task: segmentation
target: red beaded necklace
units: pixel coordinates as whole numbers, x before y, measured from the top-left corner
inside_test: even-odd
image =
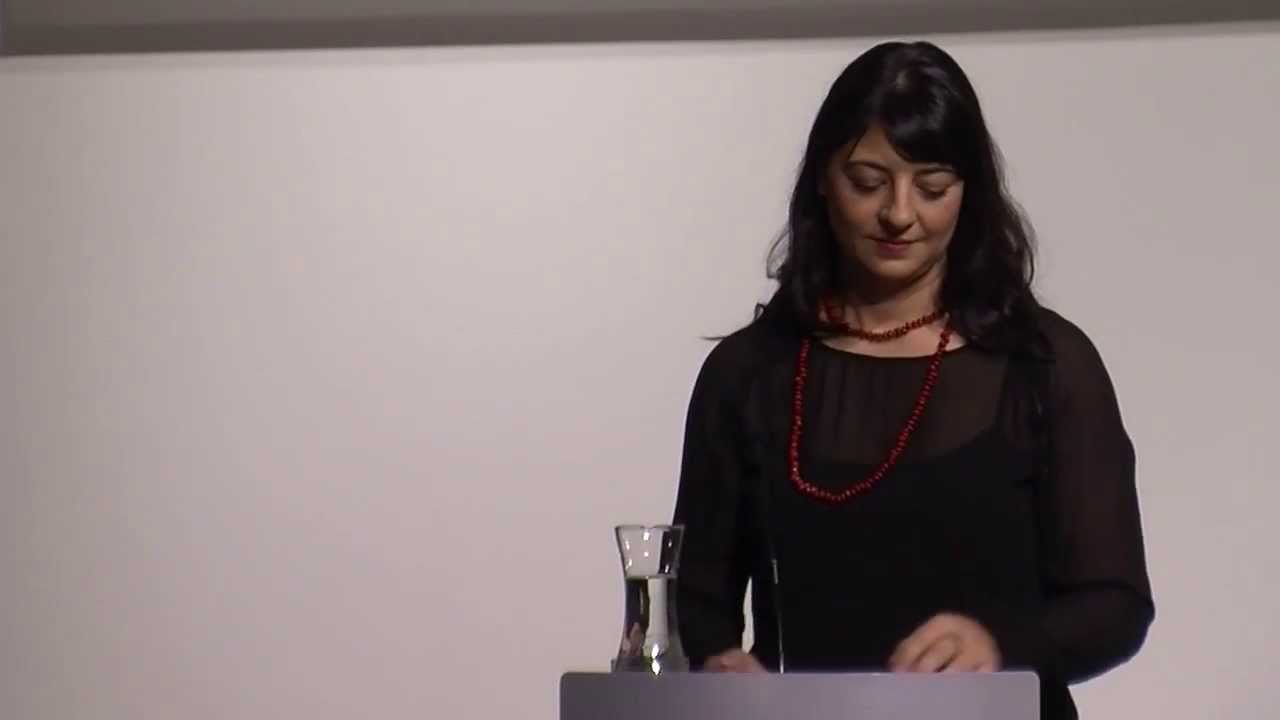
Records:
[[[937,348],[929,363],[922,386],[910,415],[884,460],[865,478],[837,492],[830,491],[803,480],[800,471],[800,445],[803,423],[803,406],[808,367],[808,358],[812,344],[812,338],[805,338],[801,343],[793,385],[793,411],[788,456],[791,481],[801,493],[831,504],[842,503],[872,488],[894,467],[903,454],[912,435],[916,429],[937,383],[941,362],[951,338],[952,331],[949,325],[944,325]],[[930,324],[944,317],[945,313],[938,311],[884,332],[868,331],[853,327],[843,320],[841,309],[828,301],[823,306],[826,319],[846,334],[872,342],[885,342],[903,337],[912,331]]]

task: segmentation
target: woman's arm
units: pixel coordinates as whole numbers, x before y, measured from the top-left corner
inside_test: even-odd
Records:
[[[741,648],[744,625],[743,606],[745,590],[750,571],[750,553],[746,550],[743,481],[744,472],[741,416],[733,401],[742,396],[742,349],[732,337],[716,347],[705,362],[694,387],[686,422],[682,463],[674,519],[685,527],[678,579],[679,632],[693,666],[700,667],[707,658],[726,650]]]
[[[1042,616],[1032,618],[991,618],[990,628],[998,641],[1005,666],[1030,666],[1070,684],[1109,670],[1132,656],[1141,647],[1155,612],[1147,573],[1135,477],[1135,452],[1122,421],[1112,382],[1094,345],[1081,330],[1060,317],[1047,312],[1046,329],[1055,352],[1049,403],[1049,466],[1037,489],[1042,577],[1048,602]]]

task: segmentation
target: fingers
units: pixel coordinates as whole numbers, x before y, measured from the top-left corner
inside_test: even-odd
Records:
[[[922,672],[927,673],[938,672],[953,665],[961,655],[961,643],[958,637],[950,633],[936,636],[925,636],[923,640],[917,639],[903,645],[891,660],[890,669],[897,672]]]
[[[765,669],[754,656],[749,653],[739,650],[730,653],[727,659],[728,672],[747,673],[752,673],[765,672]]]
[[[723,655],[716,655],[707,658],[704,662],[702,668],[704,672],[728,672],[725,659]]]
[[[899,672],[911,671],[936,642],[948,634],[943,616],[935,616],[898,644],[889,662],[890,671]]]
[[[958,640],[953,635],[946,635],[939,638],[922,653],[916,661],[906,669],[910,672],[933,673],[942,670],[952,664],[959,654],[960,645]]]
[[[993,672],[999,669],[1001,661],[997,644],[986,629],[976,622],[966,617],[944,613],[934,617],[922,625],[898,645],[889,661],[889,670],[896,672]]]
[[[972,650],[966,650],[957,654],[941,671],[946,673],[965,672],[991,672],[995,669],[989,658],[982,653]]]
[[[707,672],[760,673],[767,672],[763,665],[751,654],[739,649],[734,649],[707,658],[703,665],[703,670]]]
[[[738,665],[737,672],[752,673],[764,673],[768,671],[759,661],[755,656],[749,653],[743,653],[741,662]]]

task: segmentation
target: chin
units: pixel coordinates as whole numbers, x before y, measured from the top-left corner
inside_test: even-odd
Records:
[[[889,259],[878,257],[862,259],[858,260],[868,275],[877,279],[890,283],[897,283],[908,282],[919,278],[927,272],[930,264],[913,258]]]
[[[898,248],[887,248],[874,241],[864,243],[860,242],[855,245],[854,260],[870,276],[889,283],[902,283],[914,281],[929,273],[933,267],[944,260],[945,252],[940,256],[936,244],[926,241],[920,241]]]

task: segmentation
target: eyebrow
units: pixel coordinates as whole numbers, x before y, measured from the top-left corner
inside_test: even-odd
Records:
[[[929,164],[915,173],[918,174],[927,174],[944,173],[956,174],[956,171],[951,167],[941,164]],[[850,159],[847,164],[864,166],[889,174],[892,172],[889,168],[879,163],[873,161],[858,159]]]

